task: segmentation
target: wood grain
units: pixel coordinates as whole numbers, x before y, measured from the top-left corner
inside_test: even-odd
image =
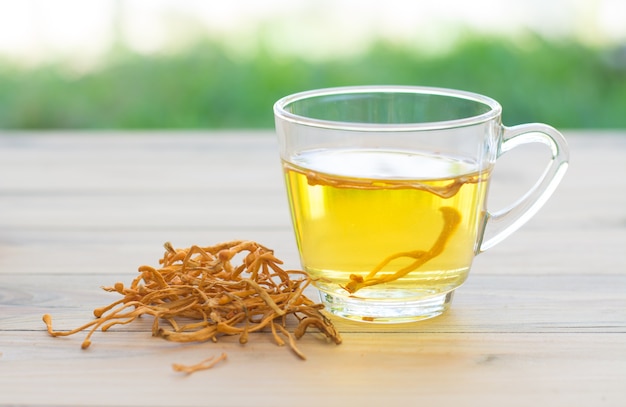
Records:
[[[298,344],[309,359],[303,362],[287,349],[275,346],[269,333],[255,333],[244,347],[233,337],[222,337],[217,343],[177,344],[151,337],[149,319],[94,335],[92,348],[81,350],[82,334],[66,338],[49,338],[40,317],[50,312],[58,329],[71,329],[91,319],[93,309],[113,301],[118,295],[101,291],[100,286],[133,279],[140,264],[156,264],[166,240],[180,247],[238,239],[254,239],[274,249],[290,268],[299,268],[274,137],[269,132],[172,132],[30,133],[0,133],[0,405],[259,406],[316,405],[416,405],[529,406],[626,406],[626,132],[566,132],[572,153],[570,169],[559,189],[538,215],[507,240],[476,258],[469,279],[456,293],[451,310],[443,316],[416,324],[374,325],[335,320],[345,342],[338,346],[308,334]],[[543,167],[546,157],[540,151],[525,149],[508,153],[497,166],[490,196],[490,209],[504,206],[523,193]],[[171,363],[194,363],[225,351],[229,358],[209,371],[186,376],[172,372]],[[311,288],[306,294],[315,299],[317,294]]]

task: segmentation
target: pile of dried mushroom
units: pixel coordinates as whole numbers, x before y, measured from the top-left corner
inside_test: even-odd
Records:
[[[286,341],[297,355],[304,359],[304,355],[296,347],[295,340],[303,336],[309,327],[314,327],[337,344],[341,343],[341,338],[331,322],[320,312],[324,305],[312,302],[302,291],[311,283],[310,278],[302,271],[283,270],[279,265],[283,263],[273,255],[273,251],[253,241],[231,241],[208,247],[193,246],[185,249],[174,249],[170,243],[165,244],[165,253],[158,268],[147,266],[139,267],[139,274],[128,287],[119,282],[105,290],[122,294],[122,298],[109,305],[94,310],[95,319],[88,323],[71,331],[54,331],[49,314],[42,317],[51,336],[66,336],[90,329],[82,344],[83,349],[90,347],[92,334],[99,329],[105,331],[113,326],[130,323],[142,316],[149,315],[153,317],[152,334],[174,342],[215,341],[221,335],[238,335],[240,343],[247,343],[250,333],[269,328],[277,345],[284,345]],[[208,368],[226,357],[222,355],[193,366],[174,365],[175,370],[189,372]],[[296,326],[292,333],[287,330],[286,318],[289,314],[296,318]]]

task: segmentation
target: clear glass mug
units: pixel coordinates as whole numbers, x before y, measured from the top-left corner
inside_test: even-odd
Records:
[[[562,135],[552,127],[542,124],[526,124],[507,128],[501,124],[501,106],[492,98],[462,91],[436,88],[396,86],[363,86],[313,90],[281,98],[274,106],[275,121],[291,214],[302,266],[320,290],[322,301],[332,314],[355,320],[389,323],[415,321],[439,315],[449,307],[454,292],[467,278],[474,256],[496,245],[531,218],[547,200],[562,179],[568,164],[568,147]],[[547,146],[552,156],[536,184],[516,204],[496,212],[487,211],[487,198],[491,175],[498,157],[517,146],[528,143],[537,143]]]

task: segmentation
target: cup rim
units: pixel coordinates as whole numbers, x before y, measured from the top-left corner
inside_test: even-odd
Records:
[[[275,117],[290,122],[306,126],[337,130],[368,131],[413,131],[436,130],[464,127],[486,122],[500,116],[502,109],[501,105],[494,99],[480,94],[461,90],[437,87],[397,85],[367,85],[363,86],[350,86],[323,88],[295,93],[284,97],[275,102],[273,109]],[[481,114],[457,119],[441,121],[406,123],[367,123],[334,121],[308,117],[292,113],[286,110],[287,106],[294,102],[314,97],[346,94],[371,93],[386,93],[409,93],[452,97],[480,103],[488,106],[490,110]]]

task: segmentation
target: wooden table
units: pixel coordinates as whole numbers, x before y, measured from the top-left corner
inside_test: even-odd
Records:
[[[83,334],[62,338],[50,338],[40,317],[50,312],[58,329],[72,329],[92,319],[92,310],[120,298],[118,294],[101,291],[100,286],[132,281],[140,264],[156,264],[167,240],[177,247],[213,244],[232,239],[252,239],[272,248],[290,268],[299,268],[274,138],[271,132],[109,132],[79,133],[57,132],[0,134],[0,405],[257,406],[383,405],[614,406],[626,406],[626,132],[615,132],[565,132],[571,147],[571,167],[561,186],[540,213],[512,237],[476,259],[468,282],[458,290],[451,310],[441,317],[415,324],[384,326],[334,321],[345,341],[340,345],[329,344],[316,335],[305,335],[297,345],[309,358],[303,362],[287,349],[276,346],[269,333],[254,333],[246,345],[240,345],[235,337],[223,337],[216,343],[176,344],[151,336],[148,319],[95,335],[90,349],[80,350]],[[530,148],[505,157],[496,170],[491,205],[505,204],[527,187],[540,168]],[[229,358],[212,369],[187,376],[173,371],[171,363],[191,363],[224,352]],[[315,291],[306,293],[317,301]]]

